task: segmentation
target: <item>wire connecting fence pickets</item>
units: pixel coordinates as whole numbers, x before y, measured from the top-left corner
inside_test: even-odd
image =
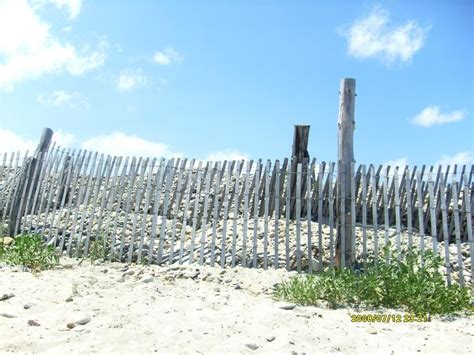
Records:
[[[341,249],[354,255],[356,267],[366,266],[371,254],[378,263],[382,247],[390,243],[395,247],[397,259],[402,260],[402,250],[415,247],[432,250],[443,258],[447,282],[464,284],[473,280],[472,269],[473,257],[472,212],[474,197],[473,166],[433,167],[389,167],[351,164],[349,173],[349,194],[339,188],[335,163],[313,161],[307,164],[297,163],[295,172],[290,169],[287,158],[281,161],[249,161],[199,162],[182,159],[153,159],[137,157],[114,157],[84,150],[66,150],[53,146],[39,154],[4,153],[0,155],[0,219],[4,236],[14,229],[19,233],[37,233],[44,236],[46,242],[71,256],[84,257],[100,244],[106,258],[125,262],[172,263],[195,262],[219,266],[270,267],[309,272],[316,272],[335,265],[337,223],[343,221],[352,243],[348,251],[345,238],[341,239]],[[338,193],[348,196],[341,200]]]

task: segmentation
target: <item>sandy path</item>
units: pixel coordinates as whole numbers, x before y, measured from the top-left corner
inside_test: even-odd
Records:
[[[451,353],[466,354],[473,350],[474,323],[472,318],[461,318],[447,322],[434,317],[430,323],[351,323],[350,315],[356,312],[348,309],[330,310],[317,307],[296,307],[292,309],[281,309],[283,303],[271,300],[272,285],[294,274],[279,270],[228,269],[224,272],[219,268],[191,266],[183,267],[147,267],[110,263],[92,266],[86,260],[80,267],[75,260],[63,259],[60,269],[42,272],[39,276],[5,267],[0,268],[0,296],[13,293],[13,297],[0,301],[0,353],[56,353],[60,354],[79,353],[179,353],[183,354],[204,353],[283,353],[389,353]],[[67,325],[81,319],[88,323],[68,329]],[[29,325],[27,321],[35,321],[38,325]]]

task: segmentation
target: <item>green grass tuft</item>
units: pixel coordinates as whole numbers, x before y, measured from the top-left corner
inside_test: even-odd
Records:
[[[18,235],[12,244],[7,246],[0,244],[0,261],[4,262],[9,265],[17,265],[25,267],[35,273],[45,269],[49,269],[59,264],[59,256],[53,246],[45,247],[41,236],[34,234],[26,234],[24,235]]]
[[[382,256],[377,265],[372,258],[365,270],[354,271],[345,269],[339,270],[327,270],[317,275],[300,275],[278,285],[275,294],[276,299],[304,305],[316,305],[321,301],[325,301],[332,309],[341,306],[349,306],[373,308],[383,307],[388,308],[402,309],[417,314],[453,314],[463,311],[470,313],[474,310],[470,304],[469,289],[456,284],[446,285],[445,278],[439,271],[442,265],[442,259],[429,251],[422,253],[416,250],[404,252],[401,262],[397,262],[396,251],[389,247],[384,248]],[[423,268],[419,267],[422,257],[424,264]],[[384,262],[388,256],[390,263]]]

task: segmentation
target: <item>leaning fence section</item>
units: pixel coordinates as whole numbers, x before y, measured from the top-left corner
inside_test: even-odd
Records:
[[[352,239],[351,252],[357,267],[367,264],[369,255],[378,256],[382,248],[389,243],[395,247],[400,259],[403,251],[414,247],[432,250],[445,259],[445,271],[448,282],[472,282],[473,242],[472,228],[473,188],[473,166],[433,167],[401,167],[352,165],[349,173],[351,180],[349,197],[341,200],[334,163],[314,161],[292,167],[292,161],[239,161],[205,162],[183,159],[153,159],[138,157],[116,157],[83,150],[73,151],[52,146],[48,151],[33,156],[17,153],[0,155],[0,219],[5,233],[15,234],[35,232],[43,235],[47,243],[72,256],[84,256],[94,250],[106,251],[107,258],[128,262],[142,261],[163,264],[194,262],[211,265],[274,268],[313,272],[335,266],[337,229],[350,226]],[[350,219],[342,212],[350,205]]]

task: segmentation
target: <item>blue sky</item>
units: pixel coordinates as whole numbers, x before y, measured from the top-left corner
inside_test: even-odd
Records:
[[[461,0],[445,1],[280,1],[174,1],[0,0],[0,151],[34,149],[43,126],[53,128],[57,142],[67,147],[89,149],[117,155],[174,156],[211,160],[245,158],[281,159],[290,155],[294,124],[310,124],[309,153],[320,161],[335,161],[337,154],[337,123],[340,80],[348,76],[357,80],[355,155],[357,163],[438,164],[470,164],[474,162],[474,106],[474,2]]]

